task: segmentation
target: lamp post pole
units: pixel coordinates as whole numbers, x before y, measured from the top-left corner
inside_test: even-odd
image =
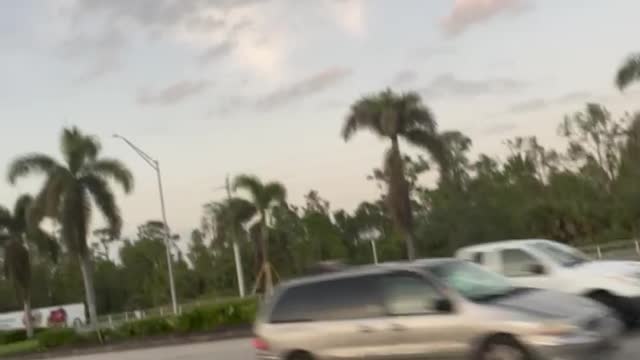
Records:
[[[164,227],[164,236],[167,262],[168,268],[169,282],[171,297],[173,313],[177,315],[178,313],[177,298],[176,294],[172,262],[170,233],[167,220],[161,172],[159,161],[151,157],[127,139],[125,137],[115,134],[114,137],[122,140],[130,147],[150,166],[156,171],[160,201],[161,211]]]

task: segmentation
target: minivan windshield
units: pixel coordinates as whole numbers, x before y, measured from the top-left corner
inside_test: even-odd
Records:
[[[500,275],[487,270],[482,267],[466,261],[452,261],[428,267],[427,270],[448,286],[456,290],[464,297],[472,301],[488,301],[517,293],[521,290],[512,286],[507,279]]]
[[[576,249],[566,246],[547,241],[541,241],[539,242],[535,242],[531,244],[532,247],[548,256],[551,260],[564,267],[572,267],[590,261],[587,256]]]

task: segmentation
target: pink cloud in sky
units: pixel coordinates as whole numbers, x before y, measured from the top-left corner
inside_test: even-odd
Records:
[[[454,0],[454,4],[452,12],[444,18],[442,25],[445,33],[450,36],[455,36],[462,33],[472,26],[491,19],[498,15],[506,13],[515,13],[526,8],[530,0]]]

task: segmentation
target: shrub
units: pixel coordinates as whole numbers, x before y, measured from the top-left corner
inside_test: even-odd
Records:
[[[22,329],[17,330],[3,331],[0,332],[0,345],[4,345],[13,343],[20,342],[27,340],[26,330]],[[35,329],[33,333],[37,334],[43,331],[45,329]]]
[[[216,304],[202,306],[185,312],[179,316],[176,321],[176,326],[177,330],[183,332],[206,331],[213,330],[220,327],[244,324],[249,324],[254,320],[257,306],[257,301],[254,299],[244,299]]]
[[[36,336],[37,340],[41,347],[46,348],[53,348],[62,346],[75,345],[81,343],[88,338],[76,333],[75,329],[63,328],[58,329],[51,329],[43,331]]]
[[[150,318],[131,322],[123,324],[117,329],[117,333],[122,336],[129,337],[136,337],[160,335],[170,333],[174,330],[173,324],[166,318],[159,318]]]

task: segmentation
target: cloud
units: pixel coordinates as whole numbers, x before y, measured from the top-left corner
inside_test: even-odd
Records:
[[[508,14],[517,14],[528,8],[530,4],[530,0],[455,0],[452,12],[443,19],[442,26],[445,34],[449,36],[455,36],[464,32],[469,28],[480,23],[488,21],[499,15]]]
[[[153,105],[164,106],[177,104],[189,98],[197,95],[203,92],[209,88],[211,84],[207,81],[180,81],[163,88],[155,91],[143,90],[138,93],[137,102],[142,105]]]
[[[325,3],[328,7],[331,14],[340,27],[350,34],[355,36],[359,36],[364,34],[366,30],[365,27],[365,7],[364,0],[325,0]]]
[[[472,97],[490,94],[502,94],[516,92],[521,90],[527,86],[527,84],[518,80],[506,78],[493,78],[482,80],[462,80],[450,73],[444,73],[435,78],[424,88],[420,90],[420,93],[427,98],[452,97]]]
[[[400,71],[395,74],[391,82],[391,84],[395,86],[399,86],[408,85],[413,83],[417,80],[419,75],[415,70],[406,69]]]
[[[77,61],[86,62],[80,80],[82,81],[94,79],[117,70],[120,65],[120,56],[126,45],[124,37],[120,31],[115,28],[109,28],[100,33],[90,35],[84,34],[78,34],[64,41],[59,48],[59,52],[63,58]]]
[[[330,87],[339,83],[352,75],[352,70],[344,67],[334,67],[322,71],[305,79],[279,89],[265,96],[257,101],[256,108],[264,110],[270,110],[292,102],[296,100],[304,98],[320,92]]]
[[[505,122],[501,123],[498,123],[487,127],[482,130],[483,135],[484,134],[491,135],[503,134],[514,130],[518,127],[517,126],[514,122]]]
[[[212,46],[203,53],[198,56],[198,61],[203,64],[206,64],[224,57],[230,55],[234,47],[234,43],[228,40],[221,43]]]
[[[508,112],[514,114],[525,113],[537,111],[547,108],[554,105],[562,105],[584,100],[592,96],[591,92],[582,91],[578,91],[565,94],[561,96],[553,98],[536,98],[517,103],[509,107]]]
[[[412,58],[423,60],[427,60],[438,56],[442,56],[454,54],[456,51],[453,47],[449,46],[438,46],[436,47],[430,46],[428,47],[423,47],[416,49],[410,54]]]
[[[155,39],[165,38],[190,47],[197,53],[196,61],[205,63],[229,54],[237,62],[260,74],[277,75],[283,61],[284,43],[285,33],[276,16],[272,16],[275,6],[262,8],[261,4],[267,4],[271,0],[74,0],[69,16],[72,24],[71,32],[75,34],[102,27],[118,27],[127,30],[127,34],[138,35],[147,35]],[[266,33],[272,41],[268,43],[256,41],[265,38]]]

